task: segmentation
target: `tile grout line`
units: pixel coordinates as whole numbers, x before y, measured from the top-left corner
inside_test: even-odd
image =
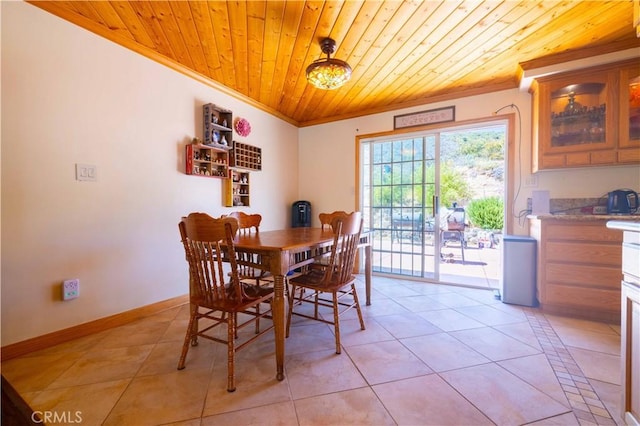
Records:
[[[544,353],[552,368],[576,418],[581,425],[595,424],[600,425],[616,425],[616,423],[582,371],[542,313],[527,311],[526,315],[530,325],[541,346]]]

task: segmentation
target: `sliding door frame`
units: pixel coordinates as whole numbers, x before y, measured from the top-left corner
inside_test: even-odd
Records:
[[[506,121],[507,125],[505,147],[505,173],[507,180],[505,188],[504,229],[504,234],[512,234],[515,217],[513,213],[514,197],[518,195],[514,193],[516,181],[515,176],[516,158],[515,113],[511,113],[476,119],[446,123],[438,125],[430,125],[362,135],[357,135],[355,139],[355,203],[354,210],[361,210],[361,150],[362,140],[401,137],[407,134],[431,133],[445,131],[450,131],[458,127],[480,126],[491,122]],[[519,176],[522,176],[522,161],[518,162]],[[523,153],[518,153],[520,158]]]

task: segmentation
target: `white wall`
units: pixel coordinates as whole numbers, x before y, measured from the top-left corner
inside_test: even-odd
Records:
[[[516,159],[519,152],[528,152],[530,148],[530,96],[515,89],[490,94],[431,104],[418,107],[373,115],[300,129],[300,171],[305,170],[301,173],[300,190],[301,198],[308,198],[315,212],[338,210],[353,210],[355,203],[355,137],[393,130],[393,117],[400,114],[437,108],[454,105],[456,121],[463,121],[493,116],[493,112],[505,106],[513,104],[517,105],[522,115],[522,140],[518,137],[520,122],[516,117],[516,144],[522,144],[523,148],[516,151]],[[526,206],[526,197],[521,193],[517,201],[517,211]],[[530,175],[530,166],[528,160],[522,166],[523,177]],[[516,109],[509,107],[500,110],[499,115],[517,113]],[[515,166],[515,177],[520,173],[517,161]],[[330,162],[319,162],[317,158],[328,158]],[[323,176],[323,180],[318,180],[316,176]]]
[[[515,89],[426,105],[418,107],[362,117],[300,129],[299,165],[300,175],[300,198],[310,201],[312,205],[314,224],[319,224],[317,212],[340,210],[352,211],[355,205],[355,136],[393,131],[393,115],[455,105],[456,121],[462,121],[490,117],[499,108],[513,104],[517,105],[522,116],[521,134],[519,128],[519,121],[516,114],[515,164],[510,165],[514,171],[514,189],[518,189],[518,182],[522,180],[522,186],[515,203],[515,213],[526,209],[526,201],[532,190],[549,190],[551,198],[586,198],[599,197],[616,188],[632,188],[640,192],[640,167],[634,166],[569,169],[536,173],[538,187],[524,187],[525,182],[531,177],[531,99],[528,93]],[[513,234],[526,235],[528,223],[513,218]],[[499,115],[514,113],[515,109],[509,107],[501,110]],[[517,195],[515,190],[509,197]]]
[[[233,210],[222,207],[221,180],[184,175],[184,146],[195,136],[202,137],[202,103],[214,102],[251,121],[253,132],[242,141],[263,148],[263,171],[252,173],[252,206],[244,210],[262,213],[264,230],[288,226],[291,203],[297,199],[298,129],[289,124],[23,2],[2,2],[2,304],[2,346],[187,293],[187,272],[177,227],[180,217],[192,211],[203,211],[216,216]],[[60,281],[69,278],[80,278],[80,297],[72,302],[60,301]],[[97,165],[98,182],[75,181],[75,163],[85,163]]]

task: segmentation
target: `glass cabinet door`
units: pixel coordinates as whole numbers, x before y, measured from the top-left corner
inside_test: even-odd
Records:
[[[550,104],[551,114],[551,148],[555,148],[588,144],[602,144],[606,143],[607,89],[607,84],[600,82],[586,82],[578,84],[570,84],[559,88],[551,92],[551,100]]]
[[[635,59],[542,77],[532,85],[533,114],[532,170],[559,169],[567,167],[577,167],[640,164],[640,62]]]
[[[620,148],[640,147],[640,66],[632,66],[621,71],[620,115]]]

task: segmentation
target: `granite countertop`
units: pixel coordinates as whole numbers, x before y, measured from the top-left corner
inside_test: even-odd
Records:
[[[618,221],[631,222],[640,221],[640,211],[631,215],[593,214],[596,208],[607,210],[607,201],[606,197],[600,197],[598,198],[555,198],[549,200],[548,213],[544,213],[530,214],[526,216],[529,219],[550,220],[548,219],[568,221]]]
[[[631,221],[622,221],[618,219],[607,222],[607,228],[620,230],[627,231],[640,232],[640,222]]]
[[[546,220],[553,219],[557,220],[576,221],[612,221],[635,222],[640,222],[640,215],[610,215],[602,214],[604,215],[582,214],[549,214],[526,215],[528,219],[533,219]]]

